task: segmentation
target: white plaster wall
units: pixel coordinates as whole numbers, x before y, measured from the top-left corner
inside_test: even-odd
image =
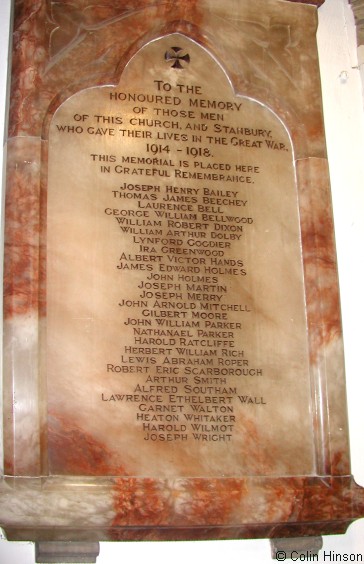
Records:
[[[354,21],[347,0],[327,0],[319,10],[320,22],[318,38],[321,66],[324,107],[334,209],[344,331],[352,463],[353,473],[358,483],[364,486],[364,410],[363,406],[364,380],[362,357],[364,346],[364,120],[362,85],[357,61]],[[267,564],[271,562],[269,540],[249,541],[226,541],[167,543],[102,543],[98,564],[118,564],[122,561],[137,564],[144,562],[163,564],[188,562],[192,564],[208,560],[209,564],[220,564],[225,561],[231,564],[252,563]],[[324,537],[324,550],[320,552],[319,562],[332,562],[345,561],[345,555],[361,555],[364,563],[364,519],[353,524],[345,536]],[[0,135],[2,135],[4,118],[10,0],[0,0]],[[34,548],[32,543],[12,543],[2,540],[0,544],[0,564],[34,564]]]

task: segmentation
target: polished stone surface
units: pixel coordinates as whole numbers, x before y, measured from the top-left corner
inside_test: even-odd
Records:
[[[298,560],[310,560],[315,561],[323,545],[322,537],[299,537],[295,538],[271,539],[271,550],[272,558],[282,562],[287,559]]]
[[[278,537],[343,533],[350,522],[364,514],[364,494],[351,477],[348,445],[343,356],[336,263],[316,45],[317,2],[207,0],[170,2],[136,1],[125,7],[114,1],[64,4],[40,0],[15,2],[15,13],[6,192],[4,369],[5,465],[2,482],[0,520],[10,538],[33,540],[93,540]],[[185,441],[147,440],[133,399],[124,410],[111,396],[136,395],[147,382],[169,358],[185,359],[190,353],[178,352],[171,338],[199,340],[207,326],[178,329],[191,333],[165,336],[174,352],[129,353],[129,346],[149,347],[152,343],[139,343],[130,319],[148,320],[139,311],[131,317],[118,303],[140,300],[147,273],[158,274],[175,262],[156,241],[150,243],[144,261],[135,260],[138,233],[119,230],[120,210],[136,211],[138,200],[118,197],[122,184],[159,186],[148,203],[162,203],[171,184],[186,198],[190,222],[203,223],[201,206],[221,207],[214,215],[193,239],[213,241],[228,215],[254,218],[235,240],[223,248],[223,268],[237,262],[240,273],[215,273],[214,284],[215,299],[189,299],[185,280],[180,289],[157,287],[157,292],[181,292],[185,304],[214,303],[238,306],[225,318],[214,315],[211,321],[231,323],[223,337],[214,333],[210,338],[233,341],[232,345],[193,344],[199,349],[212,350],[212,369],[225,350],[245,352],[240,358],[262,369],[262,375],[245,384],[234,374],[231,381],[202,384],[234,388],[233,392],[198,390],[196,404],[204,406],[207,397],[232,398],[234,420],[217,422],[234,427],[218,431],[232,440],[195,441],[188,418],[173,423],[189,438]],[[252,181],[230,186],[226,177],[213,186],[206,178],[158,178],[157,174],[102,171],[102,166],[123,166],[122,157],[146,155],[149,142],[158,171],[174,172],[176,160],[188,161],[187,169],[222,163],[218,173],[227,176],[227,167],[241,164],[259,169],[248,173]],[[203,95],[204,105],[190,106],[194,116],[163,114],[163,119],[176,119],[179,127],[131,122],[138,112],[160,120],[156,107],[165,110],[184,108]],[[116,110],[110,92],[139,92],[161,98]],[[189,248],[184,226],[177,235],[166,234],[174,251]],[[163,382],[159,407],[169,405],[171,391],[166,386],[184,386],[186,382]],[[180,102],[169,103],[170,91],[156,92],[155,77],[170,85]],[[202,112],[209,112],[206,131],[189,132],[185,125],[203,123]],[[253,135],[241,132],[243,128],[261,130],[262,145],[251,145]],[[178,306],[158,308],[148,296],[148,310],[178,312]],[[220,124],[239,129],[240,147],[234,145],[235,132],[214,127]],[[140,262],[148,266],[126,275],[124,266]],[[242,206],[211,201],[216,197],[248,202]],[[196,268],[217,267],[205,253]],[[190,91],[179,91],[185,64]],[[195,144],[192,134],[202,136],[195,143],[202,153],[185,155]],[[183,370],[171,374],[190,379],[195,375]],[[128,367],[124,372],[108,371],[107,365]],[[256,398],[246,407],[238,396]],[[186,399],[182,415],[193,415]],[[168,140],[170,153],[158,148]],[[155,315],[152,323],[139,326],[156,329]],[[186,320],[192,319],[192,308],[186,308]],[[161,230],[172,227],[164,217]],[[176,134],[159,140],[158,133]],[[156,221],[155,207],[147,212]],[[162,152],[170,164],[159,161]],[[70,133],[61,128],[82,128]]]
[[[48,564],[53,563],[89,563],[87,564],[95,563],[99,554],[99,543],[75,542],[54,542],[37,542],[35,546],[35,559],[37,564],[46,563]]]
[[[53,474],[116,474],[157,477],[221,477],[253,475],[311,475],[315,469],[312,430],[310,378],[298,209],[293,150],[286,130],[270,110],[246,98],[235,96],[223,71],[206,51],[177,33],[151,43],[132,58],[117,88],[92,88],[68,99],[54,115],[49,132],[49,154],[47,236],[47,364],[49,471]],[[85,465],[71,436],[86,429],[110,457],[110,466]],[[171,45],[178,45],[191,59],[183,70],[167,65],[164,56]],[[78,120],[87,108],[88,116],[82,126]],[[160,118],[163,112],[179,116]],[[216,85],[211,96],[211,75]],[[160,164],[135,164],[139,160]],[[189,227],[177,230],[181,223]]]

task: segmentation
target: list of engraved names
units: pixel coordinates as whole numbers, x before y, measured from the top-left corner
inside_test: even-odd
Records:
[[[75,182],[72,199],[79,198],[78,209],[86,208],[85,230],[72,239],[84,238],[86,231],[92,240],[85,266],[85,282],[89,290],[89,302],[101,302],[102,329],[89,352],[95,358],[89,372],[96,366],[97,408],[128,426],[143,444],[229,445],[240,444],[242,421],[252,418],[265,423],[270,415],[264,415],[277,401],[278,383],[285,375],[280,364],[282,355],[274,335],[288,325],[285,303],[294,300],[284,286],[284,273],[295,260],[300,268],[299,245],[285,242],[279,224],[293,216],[294,196],[279,193],[276,185],[292,180],[292,152],[286,131],[271,113],[250,100],[235,96],[227,83],[215,96],[208,82],[194,78],[182,69],[169,69],[160,76],[152,72],[141,78],[131,69],[118,86],[91,89],[69,99],[54,117],[51,128],[53,142],[78,155],[75,170],[82,165],[84,173],[82,182]],[[277,292],[269,280],[281,274]],[[70,214],[74,213],[69,205],[67,220],[71,226]],[[295,282],[288,280],[290,286],[297,295]],[[283,258],[276,258],[283,246]],[[103,332],[106,338],[106,345],[100,336]],[[277,380],[277,390],[271,387]]]

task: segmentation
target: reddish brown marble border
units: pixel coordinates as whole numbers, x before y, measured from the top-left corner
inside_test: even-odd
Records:
[[[264,101],[287,125],[292,137],[297,159],[309,156],[325,158],[323,121],[318,80],[300,83],[309,72],[317,72],[317,54],[314,41],[317,19],[310,9],[304,14],[302,30],[296,33],[296,45],[293,49],[287,42],[291,62],[287,70],[277,62],[276,46],[269,43],[269,27],[262,27],[263,38],[274,55],[267,66],[265,49],[258,49],[255,60],[250,47],[255,45],[254,38],[248,36],[244,50],[233,52],[234,42],[225,46],[224,42],[233,30],[228,20],[217,20],[223,37],[217,38],[214,32],[214,15],[209,15],[205,22],[202,16],[204,1],[165,2],[137,0],[133,11],[112,0],[106,0],[101,7],[91,0],[86,11],[83,3],[74,3],[60,11],[59,4],[44,0],[36,3],[26,0],[15,2],[13,61],[8,139],[14,139],[12,151],[9,143],[7,172],[5,254],[5,317],[35,311],[39,302],[39,314],[44,316],[44,258],[38,255],[34,241],[45,236],[45,222],[35,200],[31,206],[23,199],[30,187],[36,199],[41,192],[40,183],[45,181],[45,171],[34,151],[38,151],[40,138],[46,138],[47,122],[53,111],[66,97],[79,90],[95,84],[116,83],[128,58],[146,42],[161,35],[173,32],[184,33],[211,51],[224,65],[237,93]],[[113,37],[113,26],[127,40],[116,48]],[[255,77],[256,65],[265,71],[264,79]],[[277,90],[274,77],[278,71],[281,84]],[[16,201],[21,207],[12,211],[10,203]],[[148,18],[155,18],[155,23],[151,33]],[[289,29],[290,21],[288,16],[284,16],[285,26]],[[304,66],[298,75],[294,69]],[[303,64],[301,54],[302,50],[306,53]],[[275,12],[272,17],[272,26],[276,17]],[[22,162],[22,152],[27,154]],[[22,147],[26,142],[30,148]]]
[[[352,521],[364,515],[364,492],[350,477],[324,478],[251,478],[240,480],[182,480],[178,481],[120,478],[97,482],[84,479],[80,482],[60,479],[32,480],[27,484],[21,479],[6,480],[11,489],[2,486],[4,505],[11,496],[17,511],[22,497],[27,496],[27,489],[32,488],[36,502],[31,511],[25,511],[20,521],[10,520],[6,529],[9,540],[96,540],[127,540],[188,540],[209,539],[274,538],[328,534],[343,534]],[[95,523],[94,508],[108,497],[112,491],[114,505],[122,501],[123,515],[116,511],[112,522],[99,514]],[[85,505],[82,526],[79,521],[77,506],[82,500]],[[54,503],[57,495],[61,498],[61,504]],[[63,488],[62,495],[56,490]]]
[[[48,0],[16,0],[7,171],[5,262],[5,311],[8,339],[6,350],[9,358],[5,380],[8,400],[6,411],[6,471],[13,477],[1,481],[2,506],[0,517],[10,540],[162,540],[228,538],[252,538],[343,533],[352,520],[364,515],[364,494],[350,477],[345,400],[345,390],[336,264],[315,38],[317,15],[313,7],[321,5],[322,1],[287,0],[281,25],[291,32],[289,3],[296,4],[292,11],[303,18],[295,29],[295,42],[286,39],[287,58],[276,63],[277,45],[271,41],[270,24],[259,25],[264,48],[256,48],[255,59],[250,48],[255,39],[246,33],[242,48],[236,46],[228,19],[216,27],[217,14],[203,11],[210,0],[151,1],[134,0],[132,11],[115,0],[85,2],[77,0],[67,6]],[[38,381],[43,359],[37,356],[46,310],[44,291],[46,282],[44,261],[47,135],[46,123],[52,112],[67,95],[89,85],[116,82],[128,57],[147,41],[171,31],[183,32],[211,51],[224,65],[237,93],[265,101],[287,126],[295,149],[309,337],[317,474],[310,478],[181,480],[176,484],[151,479],[115,478],[48,478],[43,459],[47,438],[42,417],[45,400],[44,383]],[[111,464],[106,452],[92,450],[92,436],[86,451],[80,457],[78,470],[101,460],[101,464]],[[26,400],[31,390],[33,401],[26,420],[20,426],[11,399]],[[34,348],[26,349],[23,326],[32,317]],[[269,2],[273,25],[279,8],[284,2]],[[14,352],[19,344],[22,360],[14,364]],[[247,21],[254,4],[244,3]],[[263,79],[254,75],[257,64],[265,73]],[[115,34],[126,39],[115,48]],[[122,468],[115,466],[115,474],[122,474]],[[26,450],[31,451],[29,459],[22,455]],[[70,474],[75,470],[70,460]]]
[[[319,7],[326,1],[324,0],[287,0],[287,1],[300,3],[309,5],[313,5]]]

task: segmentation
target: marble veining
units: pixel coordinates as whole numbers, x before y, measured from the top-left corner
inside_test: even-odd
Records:
[[[77,0],[70,5],[46,0],[15,0],[13,55],[9,128],[7,143],[7,171],[4,294],[4,369],[5,471],[0,483],[1,502],[0,521],[10,540],[82,540],[250,538],[344,533],[351,521],[364,515],[364,494],[350,475],[342,341],[332,215],[323,126],[315,32],[317,24],[316,8],[322,1],[252,1],[185,0],[163,2],[140,0],[123,3],[107,0],[102,3]],[[201,45],[222,64],[236,93],[268,106],[292,138],[301,241],[312,417],[315,466],[306,476],[290,476],[286,466],[272,476],[273,458],[279,457],[279,449],[269,452],[269,443],[255,456],[249,476],[152,477],[134,474],[131,456],[127,459],[99,437],[96,418],[83,426],[75,409],[71,418],[61,401],[48,412],[44,349],[47,327],[46,287],[47,281],[46,245],[47,235],[48,129],[56,109],[72,95],[88,87],[117,84],[128,59],[147,43],[171,33],[180,33]],[[244,421],[249,449],[262,440],[252,418]],[[50,465],[59,471],[50,476]]]

